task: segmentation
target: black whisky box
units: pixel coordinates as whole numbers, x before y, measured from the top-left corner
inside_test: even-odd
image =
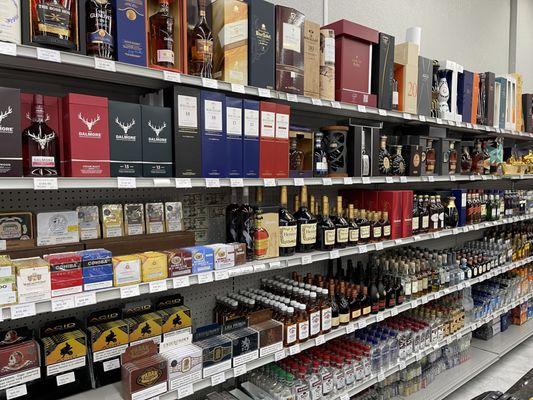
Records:
[[[435,150],[436,157],[435,172],[436,175],[446,175],[455,174],[456,170],[457,162],[457,158],[455,159],[455,163],[450,163],[450,150],[455,147],[455,140],[451,139],[444,138],[441,138],[433,140],[433,146]],[[457,152],[455,155],[457,156]]]
[[[432,91],[433,69],[433,61],[434,60],[420,56],[418,58],[418,82],[417,105],[417,111],[419,115],[431,116]]]
[[[108,105],[109,121],[110,163],[110,175],[113,177],[142,177],[142,151],[141,106],[137,104],[113,101],[109,101]]]
[[[406,166],[406,176],[421,176],[421,156],[422,158],[421,146],[414,144],[403,144],[402,147],[402,153],[404,157]]]
[[[483,82],[483,86],[479,88],[484,91],[482,94],[480,89],[480,95],[483,100],[484,97],[483,108],[483,117],[482,121],[477,122],[488,126],[494,126],[494,118],[495,86],[495,74],[491,72],[484,72],[484,79],[480,76],[480,82],[484,81]]]
[[[275,85],[275,5],[265,0],[248,0],[248,38],[249,42],[248,61],[248,77],[249,85],[263,88],[274,89]]]
[[[392,101],[394,70],[394,60],[395,38],[394,36],[384,33],[379,33],[378,43],[372,45],[372,73],[371,92],[377,95],[377,106],[378,108],[390,110],[392,107]]]
[[[522,94],[522,105],[524,124],[524,128],[526,132],[533,133],[533,94]]]
[[[202,164],[201,153],[201,137],[199,129],[200,117],[200,90],[195,88],[175,85],[165,91],[165,105],[172,108],[172,121],[174,145],[173,149],[174,157],[174,173],[176,177],[189,177],[187,178],[201,177],[201,168]]]
[[[357,177],[362,177],[371,176],[373,171],[378,168],[378,157],[372,153],[379,151],[379,142],[380,132],[383,127],[383,123],[378,121],[360,120],[352,118],[345,122],[350,128],[347,138],[347,170],[348,176]]]
[[[172,131],[172,117],[170,108],[141,105],[142,127],[142,144],[143,176],[155,178],[160,177],[171,177],[173,173],[172,168],[173,164]]]
[[[5,88],[0,88],[0,135],[2,144],[0,147],[0,177],[19,177],[23,175],[22,162],[21,115],[21,101],[19,89]]]

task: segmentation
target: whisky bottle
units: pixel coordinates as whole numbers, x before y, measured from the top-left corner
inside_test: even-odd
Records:
[[[304,153],[297,148],[298,141],[296,137],[290,138],[289,159],[289,169],[292,171],[303,171]],[[315,210],[310,209],[313,211]]]
[[[478,140],[476,140],[474,149],[472,153],[472,161],[471,172],[475,174],[483,174],[483,153],[481,147],[481,142]]]
[[[23,164],[24,175],[37,177],[42,176],[59,176],[59,145],[58,136],[56,132],[46,124],[48,117],[45,111],[43,95],[35,94],[33,97],[32,111],[29,117],[31,121],[31,125],[22,132]]]
[[[429,200],[429,196],[426,195],[425,197],[420,195],[419,200],[420,213],[421,223],[421,232],[425,232],[423,233],[429,232],[430,226],[430,221]]]
[[[445,227],[448,228],[453,228],[457,227],[458,223],[458,217],[459,219],[458,211],[455,204],[455,197],[451,196],[452,197],[449,197],[447,206],[445,209]]]
[[[307,187],[302,185],[300,199],[300,207],[296,213],[295,211],[294,217],[297,222],[297,231],[298,235],[297,240],[297,246],[296,250],[299,252],[312,252],[316,244],[317,228],[317,221],[313,214],[310,213],[307,207]]]
[[[339,325],[346,325],[349,323],[351,314],[348,300],[345,294],[345,282],[340,282],[338,286],[336,294],[336,298],[339,310]]]
[[[294,312],[294,308],[283,305],[281,310],[284,311],[284,317],[281,322],[283,323],[284,329],[284,346],[290,346],[297,343],[297,325],[295,319]]]
[[[318,249],[325,251],[329,251],[333,249],[335,244],[336,233],[336,229],[335,225],[329,216],[329,210],[328,197],[323,195],[322,202],[322,215],[319,219],[317,227],[317,241]]]
[[[150,49],[150,63],[157,66],[169,68],[174,67],[175,60],[174,51],[174,35],[173,31],[174,27],[174,19],[170,14],[169,6],[170,0],[158,0],[159,4],[159,12],[149,17],[150,35],[150,39],[149,43]]]
[[[189,62],[188,66],[190,75],[198,76],[208,78],[212,78],[213,50],[213,41],[212,32],[206,18],[205,0],[198,0],[198,6],[199,18],[194,28],[188,32],[188,56]]]
[[[37,1],[32,1],[30,6],[35,6],[35,12],[32,12],[32,42],[60,47],[68,49],[73,49],[76,47],[73,23],[73,8],[74,6],[72,1],[56,0],[41,0]]]
[[[474,209],[474,205],[471,193],[467,193],[467,203],[466,210],[467,208],[466,217],[466,223],[469,224],[473,224],[474,222],[474,214],[475,210]]]
[[[415,235],[419,233],[420,229],[420,213],[418,201],[416,196],[415,194],[413,198],[412,219],[412,234]]]
[[[114,39],[112,35],[112,22],[114,17],[112,5],[110,0],[89,0],[86,4],[87,32],[87,55],[107,59],[114,59]]]
[[[369,155],[366,149],[365,136],[365,132],[361,137],[362,142],[361,145],[361,176],[370,176],[370,172],[371,160]]]
[[[374,270],[373,273],[369,273],[369,295],[371,306],[371,314],[378,314],[380,307],[380,293],[378,289],[377,282],[377,275]]]
[[[321,313],[321,330],[323,334],[330,332],[332,327],[332,307],[329,298],[328,293],[328,289],[322,287],[321,292],[321,299],[319,305]]]
[[[449,174],[455,174],[457,171],[457,164],[458,158],[457,151],[455,148],[455,142],[451,141],[449,145],[449,153],[448,157],[449,161]]]
[[[406,168],[405,160],[401,153],[402,151],[402,146],[400,145],[395,145],[397,146],[393,146],[393,147],[395,151],[391,158],[392,168],[392,174],[396,176],[401,176],[405,175],[406,169]]]
[[[350,318],[351,320],[355,320],[359,318],[360,317],[362,312],[361,305],[358,295],[359,294],[358,287],[358,285],[351,290],[350,305]]]
[[[318,296],[316,291],[311,291],[310,293],[309,300],[307,304],[307,311],[309,323],[309,337],[314,338],[321,334],[321,314],[319,304],[317,300]],[[315,289],[318,290],[318,288]]]
[[[329,285],[329,303],[331,306],[331,328],[334,329],[338,327],[340,325],[339,308],[335,298],[336,297],[335,292],[335,285],[332,281]]]
[[[349,245],[353,246],[358,244],[359,238],[359,226],[357,225],[356,218],[356,210],[354,210],[354,205],[349,203],[348,212],[349,235]]]
[[[287,186],[281,186],[281,199],[280,203],[281,205],[278,213],[279,215],[279,254],[281,257],[294,255],[297,242],[297,223],[294,217],[287,209]]]
[[[253,234],[253,239],[254,259],[261,259],[267,254],[268,250],[269,235],[267,230],[263,227],[263,221],[262,210],[258,209],[255,214],[255,220]]]
[[[444,229],[445,224],[444,221],[444,217],[445,215],[444,210],[445,212],[444,207],[441,202],[441,198],[440,195],[436,195],[435,197],[436,205],[438,210],[439,222],[439,229]]]
[[[382,214],[381,222],[382,228],[382,234],[383,240],[389,240],[391,237],[391,224],[389,219],[388,212],[384,211]]]
[[[462,146],[461,163],[461,173],[464,174],[470,174],[472,169],[472,159],[469,150],[467,146]]]
[[[365,209],[360,211],[360,216],[359,220],[356,221],[358,226],[359,226],[359,232],[360,236],[359,239],[359,243],[368,243],[371,239],[371,228],[369,220],[366,217],[366,213]]]
[[[391,161],[389,153],[386,147],[387,145],[387,136],[380,136],[380,146],[378,154],[378,168],[381,175],[391,175],[392,171]]]
[[[483,168],[482,169],[482,174],[487,175],[491,174],[491,168],[490,155],[487,149],[487,142],[485,139],[482,143],[482,164]]]
[[[246,244],[246,252],[248,260],[253,260],[254,256],[253,243],[254,212],[249,203],[249,191],[248,187],[243,187],[243,193],[242,204],[235,213],[235,217],[238,229],[238,242]]]
[[[398,85],[398,81],[395,79],[393,79],[392,92],[392,110],[398,110],[399,104],[399,98]]]
[[[296,308],[296,317],[297,327],[298,343],[302,343],[306,341],[309,337],[309,322],[305,304],[299,303]]]
[[[239,205],[237,203],[237,193],[235,188],[231,188],[231,203],[227,206],[225,211],[226,229],[226,243],[238,242],[238,238],[237,229],[236,212],[239,208]]]
[[[323,146],[323,132],[314,132],[315,142],[313,160],[313,175],[316,177],[323,177],[327,175],[328,171],[328,167],[327,158],[325,150]]]
[[[344,248],[347,246],[349,238],[349,226],[347,220],[343,216],[342,200],[342,196],[337,196],[337,206],[336,208],[337,214],[334,220],[335,225],[336,229],[336,236],[335,247],[340,248]]]
[[[430,224],[429,231],[431,232],[439,230],[439,211],[440,211],[436,203],[435,195],[430,197],[429,209],[430,217],[429,215],[430,220]]]
[[[378,242],[382,240],[383,227],[380,221],[381,215],[380,217],[381,212],[371,212],[371,217],[369,218],[371,222],[371,241],[374,242]]]
[[[433,140],[431,139],[427,139],[426,158],[426,174],[432,175],[435,173],[436,157],[436,152],[433,146]]]

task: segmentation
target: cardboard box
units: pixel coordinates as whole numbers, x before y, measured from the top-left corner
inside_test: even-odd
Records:
[[[263,207],[263,211],[262,218],[263,216],[262,224],[263,228],[268,232],[268,237],[267,250],[265,254],[261,256],[254,258],[259,259],[264,259],[278,257],[279,255],[279,217],[277,211],[272,207]]]
[[[113,271],[112,255],[110,251],[103,249],[93,249],[91,250],[84,250],[78,253],[81,258],[83,281],[83,290],[87,291],[107,288],[113,286],[113,280],[114,276]]]
[[[147,30],[146,17],[147,13],[146,6],[146,0],[113,0],[113,9],[115,13],[114,26],[115,52],[117,61],[147,67],[147,39],[146,34]]]
[[[167,256],[168,273],[168,277],[171,278],[179,276],[191,274],[192,266],[192,260],[190,252],[184,251],[181,249],[172,249],[174,250],[163,251]]]
[[[21,44],[21,22],[20,24],[21,16],[21,2],[16,0],[17,1],[12,1],[3,5],[2,12],[2,16],[0,19],[0,41]]]
[[[254,100],[243,99],[244,117],[243,131],[244,135],[243,140],[243,176],[247,178],[255,178],[259,177],[259,132],[260,128],[259,111],[259,101]]]
[[[319,98],[320,94],[320,84],[319,80],[320,70],[320,25],[314,22],[305,19],[304,26],[304,95],[315,98]]]
[[[274,174],[276,178],[287,178],[289,173],[289,140],[290,112],[290,106],[280,104],[276,104],[276,113],[275,136],[275,145],[276,149],[274,154],[275,156],[275,167]]]
[[[248,81],[249,85],[263,88],[274,89],[275,85],[275,8],[273,4],[264,0],[248,0],[248,38],[249,42],[248,61]]]
[[[38,213],[36,218],[37,224],[37,246],[44,246],[79,242],[79,237],[78,216],[76,211],[59,211],[55,212]]]
[[[378,43],[372,46],[372,84],[371,88],[372,92],[377,95],[377,106],[378,108],[390,110],[392,107],[392,101],[394,70],[395,40],[394,36],[380,32],[379,34]]]
[[[517,104],[516,100],[517,88],[517,83],[516,78],[512,75],[507,75],[506,78],[507,82],[506,99],[506,110],[505,129],[515,131],[517,124]]]
[[[186,384],[196,382],[202,378],[202,349],[192,344],[187,344],[169,350],[161,354],[167,361],[169,388],[170,392],[176,390]]]
[[[413,230],[413,218],[412,214],[413,208],[414,195],[413,191],[407,190],[401,190],[402,196],[402,237],[408,237],[412,236]],[[390,213],[389,216],[390,219]]]
[[[0,148],[0,177],[19,177],[23,175],[22,145],[21,126],[21,101],[19,89],[5,88],[0,88],[0,132],[2,139],[2,145]],[[4,32],[1,27],[5,20],[0,20],[0,38]],[[3,7],[12,7],[11,3],[7,5]]]
[[[417,88],[418,84],[418,65],[402,65],[395,62],[394,69],[394,76],[398,84],[398,110],[401,111],[413,114],[417,114],[417,106],[418,102],[417,98],[418,94]]]
[[[377,191],[378,199],[378,206],[372,206],[370,203],[367,209],[374,210],[379,210],[388,211],[389,219],[391,226],[391,234],[390,238],[392,240],[403,237],[403,228],[402,224],[405,223],[403,208],[403,191],[393,190],[395,191]],[[408,217],[412,210],[412,204],[405,216]],[[409,193],[412,200],[412,191],[404,191]]]
[[[186,331],[190,333],[192,322],[191,310],[182,304],[181,306],[170,307],[157,311],[161,318],[161,323],[163,338],[166,340],[171,337]]]
[[[117,256],[112,258],[113,265],[114,279],[114,286],[124,286],[136,284],[140,283],[142,279],[141,269],[141,258],[137,255],[127,255],[125,256]]]
[[[83,279],[81,261],[81,257],[76,253],[59,253],[57,254],[45,255],[44,259],[50,264],[51,293],[52,297],[75,294],[83,291]]]
[[[169,108],[141,105],[142,125],[142,143],[143,177],[171,177],[173,174],[173,152],[172,135],[173,137],[172,126],[171,109]]]
[[[431,116],[432,97],[433,77],[433,60],[431,59],[419,56],[418,59],[418,80],[417,87],[418,85],[417,102],[417,113],[420,115]]]
[[[479,112],[478,106],[480,99],[480,74],[476,73],[473,73],[472,97],[471,120],[466,122],[469,122],[476,125]]]
[[[533,94],[522,94],[522,106],[523,112],[524,128],[527,133],[528,132],[533,133]]]
[[[16,269],[17,279],[17,288],[19,300],[19,303],[35,302],[50,299],[51,297],[51,289],[50,266],[46,261],[38,257],[29,258],[13,260],[11,265]]]
[[[472,107],[473,85],[473,73],[464,69],[463,72],[459,74],[458,83],[458,90],[457,103],[458,111],[462,116],[462,121],[466,122],[470,122],[471,118]]]
[[[496,104],[498,107],[498,128],[505,129],[506,122],[507,118],[507,97],[508,81],[506,77],[496,77],[495,82],[499,84],[499,105],[495,100],[495,114],[496,112]],[[496,121],[495,124],[496,127]]]
[[[219,156],[226,153],[226,134],[225,127],[226,123],[225,98],[224,94],[217,92],[212,92],[203,90],[201,93],[201,125],[202,147],[202,176],[208,178],[220,178],[227,177],[227,164],[226,159]]]
[[[354,177],[371,176],[373,168],[373,163],[377,163],[377,159],[374,160],[371,154],[374,149],[378,148],[379,144],[380,131],[383,127],[383,123],[378,121],[359,120],[352,118],[347,122],[350,127],[347,137],[347,163],[348,175]]]
[[[320,99],[335,100],[335,31],[331,29],[320,29],[320,86]]]
[[[157,312],[151,312],[134,316],[130,318],[126,318],[125,321],[128,325],[129,329],[129,338],[130,346],[147,341],[151,340],[158,345],[161,341],[162,330],[161,317]]]
[[[295,165],[290,162],[289,169],[289,175],[291,178],[298,177],[312,177],[313,175],[314,142],[314,135],[312,131],[306,128],[294,127],[293,126],[289,132],[290,146],[290,153],[294,147],[297,152],[301,153],[302,157],[303,157],[301,169],[295,169]]]
[[[217,270],[231,268],[235,266],[235,253],[234,246],[230,244],[215,244],[211,245],[205,246],[213,250],[214,264],[214,269]]]
[[[495,117],[494,113],[495,101],[495,74],[491,72],[480,73],[480,95],[481,103],[480,108],[482,111],[482,115],[478,119],[477,123],[489,126],[493,126]]]
[[[276,157],[277,145],[275,137],[276,127],[276,115],[277,107],[276,103],[264,102],[260,102],[260,125],[259,168],[259,176],[262,178],[275,178],[278,166]]]
[[[168,278],[167,258],[166,254],[160,252],[150,251],[138,254],[141,260],[142,280],[143,282],[147,282],[161,280]]]
[[[452,195],[455,199],[455,204],[459,215],[458,226],[465,226],[466,224],[467,199],[467,189],[452,189]]]
[[[203,246],[196,246],[192,247],[186,247],[181,250],[189,252],[192,262],[192,273],[194,274],[206,272],[213,271],[214,267],[214,255],[213,250],[207,247]]]
[[[227,156],[226,161],[228,165],[228,176],[231,178],[236,178],[243,177],[243,103],[242,99],[227,96],[226,99],[226,129],[226,140]]]
[[[443,114],[441,118],[458,122],[462,122],[462,117],[457,108],[458,90],[458,84],[459,74],[463,73],[463,68],[464,67],[453,61],[448,60],[439,61],[439,70],[445,74],[449,90],[449,97],[448,102],[450,113],[449,115]]]

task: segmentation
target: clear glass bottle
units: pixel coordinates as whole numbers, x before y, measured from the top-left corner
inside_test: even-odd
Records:
[[[327,176],[328,172],[328,167],[327,158],[323,143],[323,132],[314,132],[315,138],[314,153],[313,166],[313,173],[315,177],[322,177]]]

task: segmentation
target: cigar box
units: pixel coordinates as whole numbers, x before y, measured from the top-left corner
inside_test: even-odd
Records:
[[[79,242],[79,238],[78,215],[76,211],[58,211],[54,212],[37,213],[37,223],[37,246],[43,246]]]
[[[173,249],[162,252],[167,255],[168,277],[171,278],[179,276],[191,274],[192,270],[192,260],[191,253],[187,251],[182,251],[182,249]]]
[[[333,100],[335,99],[335,31],[331,29],[320,29],[320,99]]]
[[[118,237],[124,236],[124,227],[123,208],[121,204],[103,204],[102,207],[102,228],[103,238],[107,238]]]
[[[0,257],[0,306],[6,305],[13,304],[17,302],[17,289],[16,274],[16,270],[8,255]]]
[[[248,0],[248,37],[249,41],[248,64],[248,79],[249,85],[263,88],[274,89],[275,85],[275,5],[265,0]]]
[[[202,348],[192,344],[187,344],[169,350],[161,354],[167,361],[169,387],[169,391],[176,390],[186,384],[194,383],[202,378]]]
[[[51,295],[50,266],[46,261],[38,257],[14,260],[13,261],[13,266],[16,270],[17,276],[17,288],[19,300],[19,303],[23,303],[40,301],[50,299]]]
[[[230,339],[220,334],[221,330],[220,326],[217,324],[211,324],[197,329],[194,336],[194,344],[202,349],[202,355],[203,361],[202,365],[203,369],[203,379],[213,375],[214,375],[231,367],[232,349],[232,343]]]
[[[47,368],[47,376],[55,375],[62,372],[85,365],[87,352],[87,338],[84,332],[77,330],[68,331],[41,338],[45,356],[44,359],[44,364]],[[78,360],[79,365],[75,366],[69,366],[65,363],[72,360]]]
[[[161,318],[161,322],[163,338],[165,340],[176,335],[180,332],[186,331],[190,333],[191,332],[192,322],[191,310],[187,307],[183,305],[161,309],[157,312]]]
[[[158,354],[157,345],[152,342],[147,342],[129,347],[122,356],[122,395],[125,400],[147,400],[167,392],[167,384],[168,376],[167,361],[162,355]]]
[[[183,223],[183,211],[181,202],[165,202],[164,206],[165,210],[165,232],[171,232],[182,231],[184,230]]]
[[[190,254],[192,262],[192,273],[194,274],[211,271],[214,269],[214,257],[213,250],[207,247],[203,246],[195,246],[181,249],[186,251]]]
[[[258,332],[259,341],[260,355],[262,357],[280,350],[283,348],[283,324],[277,321],[270,319],[256,324],[250,325],[250,328]]]
[[[164,216],[165,216],[163,203],[146,203],[146,230],[147,234],[157,233],[161,233],[165,232],[165,225]]]
[[[21,98],[19,89],[5,88],[0,88],[0,133],[2,136],[2,146],[0,149],[0,177],[19,177],[23,175],[23,167],[21,125]],[[6,20],[0,19],[0,25]],[[4,8],[7,5],[3,4]],[[0,36],[2,31],[0,29]]]
[[[129,339],[130,345],[134,345],[140,343],[151,340],[158,345],[161,341],[162,330],[161,317],[157,312],[151,312],[149,313],[141,314],[125,319],[125,321],[128,325],[129,331]]]
[[[232,341],[232,366],[235,367],[239,366],[256,359],[259,357],[259,337],[257,331],[248,327],[248,321],[246,317],[240,317],[225,321],[222,330],[223,334]]]
[[[229,243],[234,247],[235,259],[235,265],[241,265],[245,263],[246,263],[246,244],[244,243],[235,242],[233,243]]]
[[[320,82],[319,78],[320,74],[320,25],[314,22],[305,19],[304,26],[304,95],[315,98],[319,98],[320,94]]]
[[[112,257],[114,276],[114,286],[124,286],[133,284],[137,284],[141,282],[141,258],[137,255],[127,255],[123,256]]]
[[[140,204],[124,204],[124,231],[127,236],[134,235],[141,235],[145,233],[144,206],[141,202]]]
[[[235,266],[235,253],[233,245],[223,244],[214,244],[212,245],[207,245],[207,247],[213,250],[214,268],[216,270],[231,268]]]
[[[103,249],[94,249],[77,252],[81,257],[82,272],[83,278],[83,290],[87,291],[107,288],[113,286],[113,270],[112,255],[110,251]]]
[[[3,339],[0,343],[0,390],[2,399],[7,399],[7,393],[20,393],[16,387],[23,387],[27,393],[15,398],[24,400],[38,398],[39,394],[38,385],[41,376],[40,349],[38,344],[32,337],[31,332],[25,329],[10,330],[0,334]],[[25,333],[26,332],[31,333],[27,336],[19,336],[19,333]]]
[[[62,253],[46,255],[43,258],[50,264],[51,293],[52,297],[75,294],[83,291],[83,279],[81,261],[81,257],[79,254],[71,252],[72,253]]]
[[[76,208],[78,214],[78,218],[79,232],[80,240],[84,240],[97,239],[101,237],[99,215],[99,210],[97,206],[81,206]]]
[[[159,280],[166,279],[168,275],[167,261],[167,257],[164,253],[160,252],[148,251],[150,252],[146,252],[138,254],[141,260],[142,280],[143,282],[147,282]]]
[[[17,212],[15,213],[0,213],[0,240],[4,240],[8,241],[13,240],[24,240],[33,239],[34,234],[33,227],[33,217],[31,212]]]

